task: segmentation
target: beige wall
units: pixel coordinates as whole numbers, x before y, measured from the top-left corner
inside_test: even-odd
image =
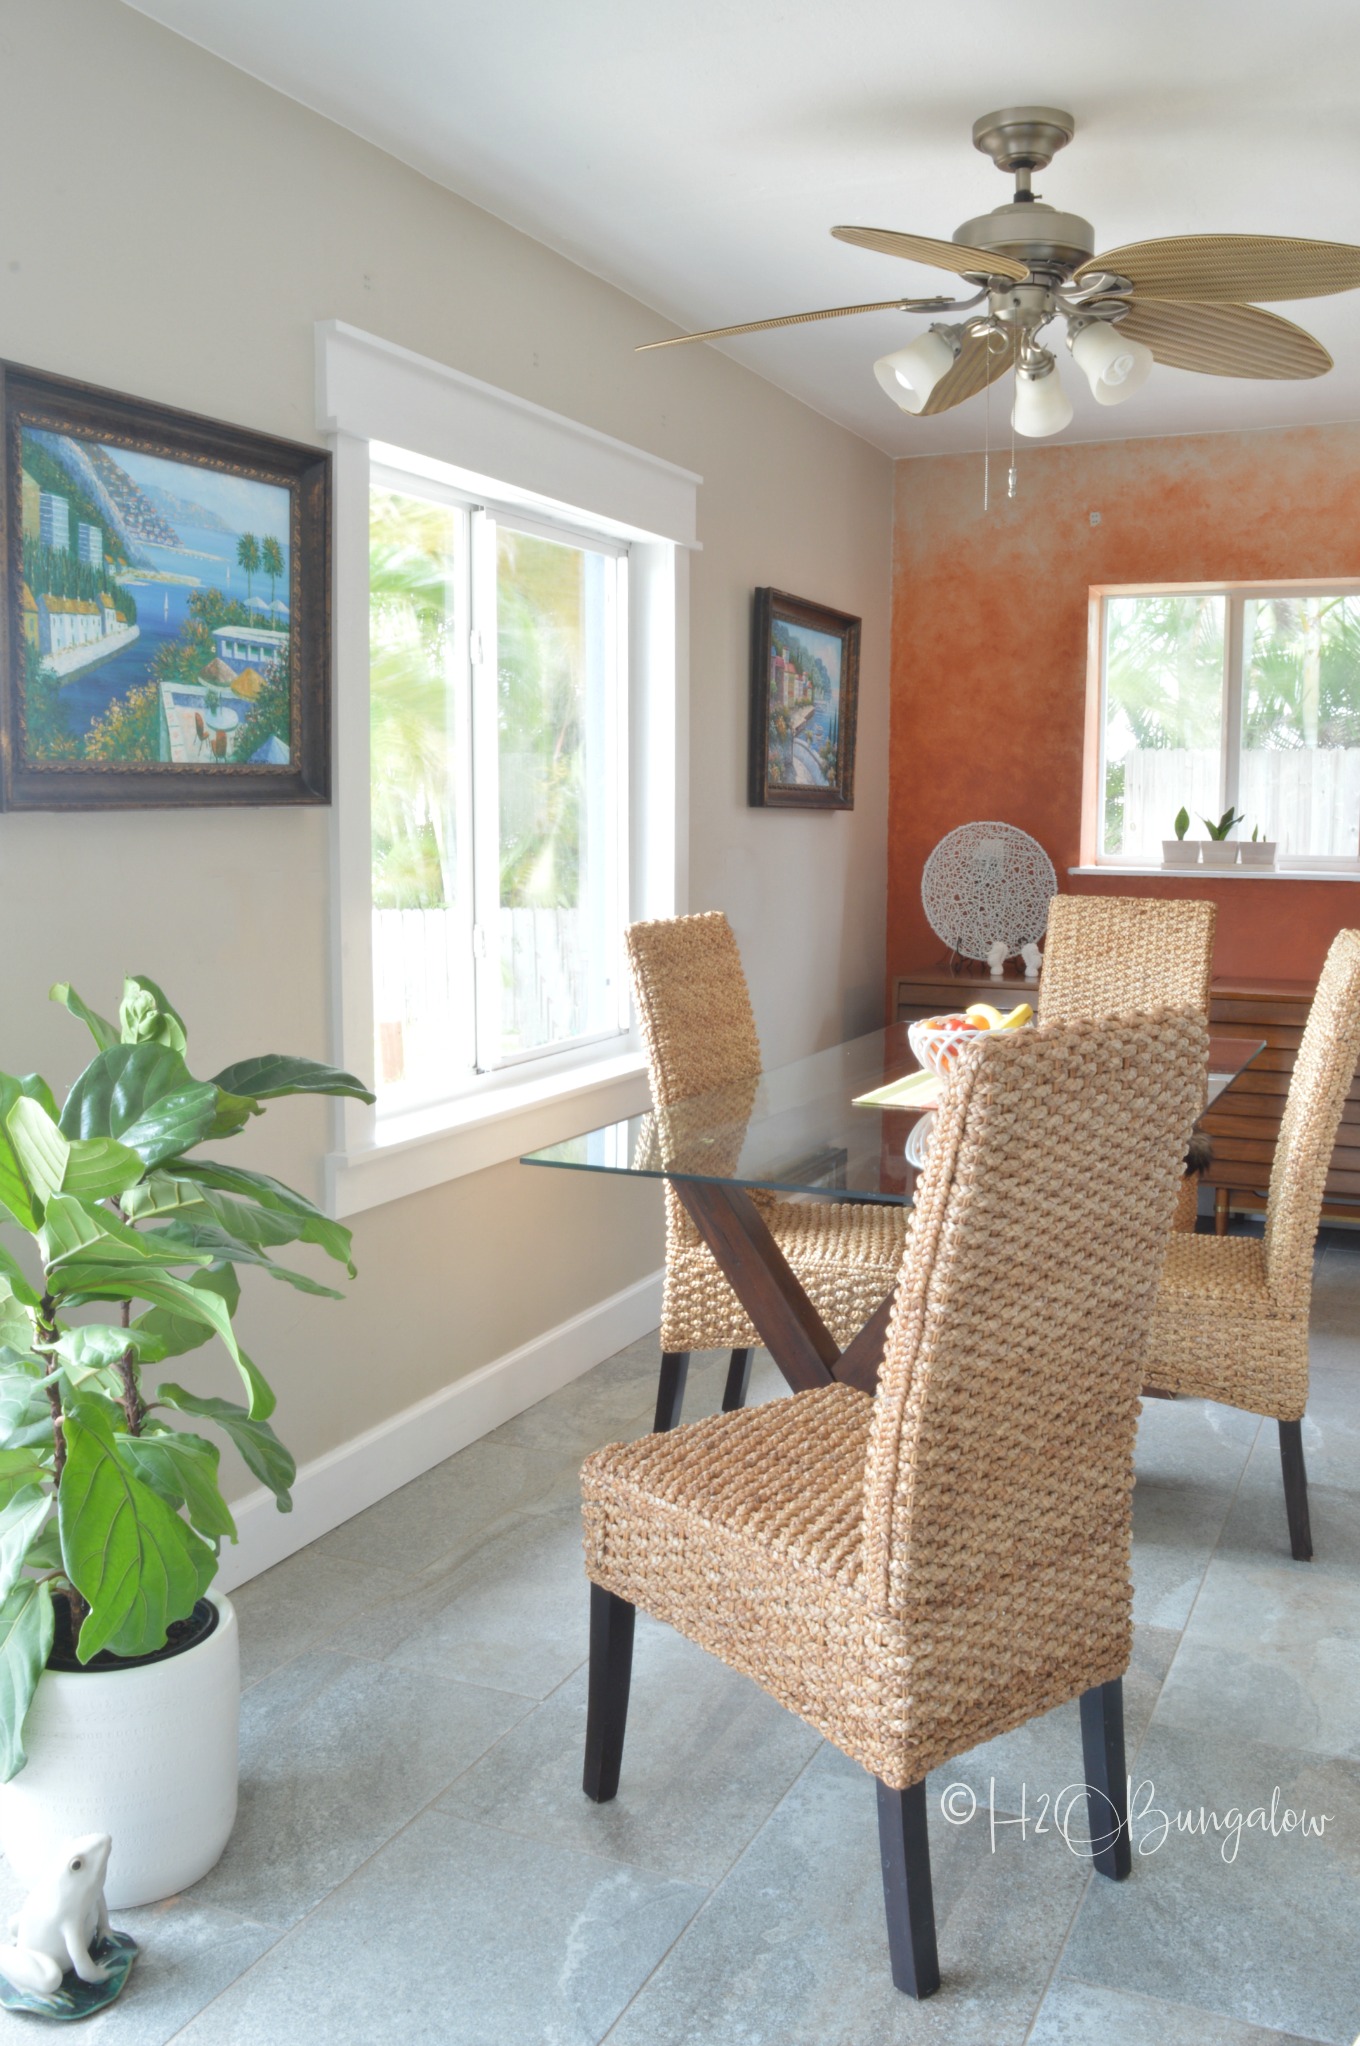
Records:
[[[0,63],[8,88],[0,138],[0,350],[7,358],[301,440],[314,440],[313,321],[337,316],[701,472],[699,555],[692,572],[691,907],[725,907],[742,941],[767,1052],[784,1057],[878,1021],[883,962],[892,465],[887,458],[708,349],[634,357],[661,323],[634,301],[351,136],[110,0],[6,0],[0,11]],[[84,1054],[78,1027],[43,1000],[50,981],[70,977],[97,1007],[112,1004],[125,969],[152,973],[187,1015],[195,1071],[259,1049],[329,1053],[327,812],[225,812],[0,817],[0,904],[5,980],[0,1066],[68,1081]],[[532,1172],[511,1164],[359,1217],[355,1235],[360,1277],[343,1307],[256,1282],[242,1311],[246,1341],[280,1389],[278,1427],[304,1461],[641,1277],[661,1262],[660,1206],[650,1189]],[[864,616],[857,807],[851,815],[799,817],[748,811],[744,791],[750,590],[768,582]],[[327,1110],[284,1102],[238,1144],[239,1157],[319,1195]]]

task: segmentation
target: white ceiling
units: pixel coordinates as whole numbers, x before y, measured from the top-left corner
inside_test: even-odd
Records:
[[[945,275],[831,241],[833,223],[891,226],[940,237],[1007,197],[1011,183],[970,146],[973,118],[1005,104],[1052,103],[1076,113],[1077,139],[1035,183],[1044,198],[1095,223],[1098,250],[1141,238],[1196,231],[1277,233],[1360,240],[1360,129],[1354,103],[1360,68],[1360,8],[1345,0],[965,0],[440,0],[129,0],[129,4],[376,144],[658,309],[657,334],[830,305],[951,289]],[[1339,366],[1308,384],[1218,379],[1160,368],[1126,407],[1097,407],[1069,362],[1062,373],[1078,409],[1063,438],[1085,440],[1360,418],[1360,293],[1274,307],[1320,336]],[[892,407],[871,378],[873,359],[921,331],[921,318],[880,313],[721,344],[760,374],[895,455],[981,447],[983,400],[933,420],[912,420]],[[1005,431],[1006,406],[993,392],[992,435]]]

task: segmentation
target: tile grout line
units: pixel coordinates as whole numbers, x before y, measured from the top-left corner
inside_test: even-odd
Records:
[[[644,1979],[595,2042],[593,2046],[605,2046],[628,2012],[714,1901],[719,1890],[753,1847],[828,1743],[822,1739],[769,1814],[711,1887],[706,1897],[662,1954]]]

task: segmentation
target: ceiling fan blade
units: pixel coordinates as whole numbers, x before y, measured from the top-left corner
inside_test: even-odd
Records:
[[[1010,368],[1014,359],[1013,348],[1008,339],[1003,346],[989,346],[989,336],[965,336],[961,352],[953,366],[932,390],[918,417],[937,415],[962,403],[976,395]]]
[[[846,243],[966,275],[981,274],[1021,281],[1029,276],[1028,267],[1012,258],[956,243],[884,229],[852,226],[835,226],[831,231],[834,237]]]
[[[675,336],[637,346],[635,353],[807,323],[845,316],[887,310],[907,309],[913,302],[909,300],[892,300],[809,311],[731,325],[695,333]]]
[[[1077,283],[1098,272],[1110,272],[1129,279],[1138,295],[1195,302],[1290,300],[1360,288],[1360,246],[1288,237],[1233,234],[1171,237],[1132,244],[1097,255],[1076,272]]]
[[[1333,365],[1328,351],[1310,334],[1279,316],[1250,305],[1145,299],[1140,296],[1130,300],[1130,310],[1118,324],[1118,331],[1145,344],[1158,361],[1169,366],[1219,376],[1270,379],[1307,379],[1325,374]]]

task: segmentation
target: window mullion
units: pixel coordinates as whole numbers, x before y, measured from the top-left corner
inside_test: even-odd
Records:
[[[472,802],[474,889],[473,955],[476,1021],[476,1063],[478,1071],[488,1072],[500,1062],[501,959],[500,894],[499,744],[497,662],[496,521],[484,508],[470,514],[472,599],[469,644],[472,728]]]
[[[1228,592],[1224,635],[1225,653],[1222,742],[1221,810],[1238,807],[1240,792],[1243,698],[1244,694],[1245,635],[1244,622],[1246,599],[1240,594]]]

